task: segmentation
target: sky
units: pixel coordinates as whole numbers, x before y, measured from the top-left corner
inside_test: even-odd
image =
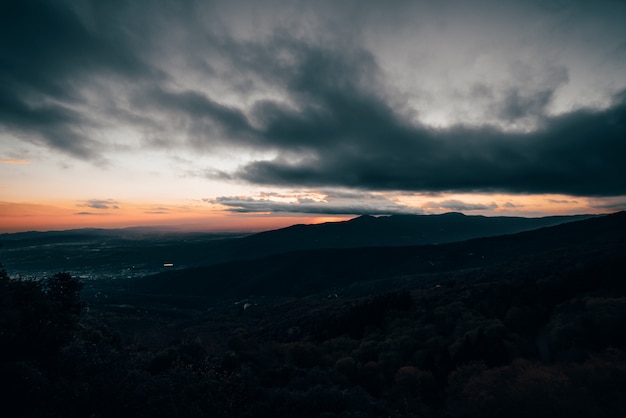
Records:
[[[293,224],[348,219],[357,215],[433,214],[453,211],[490,216],[535,216],[615,212],[626,207],[626,1],[504,0],[329,1],[71,0],[8,0],[0,14],[0,232],[147,225],[164,225],[190,229],[224,231],[262,230]]]

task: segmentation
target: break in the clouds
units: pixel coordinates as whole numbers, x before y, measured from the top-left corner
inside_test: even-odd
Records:
[[[163,154],[180,161],[191,160],[197,166],[149,167],[145,170],[209,173],[207,187],[215,181],[290,188],[339,188],[375,192],[492,192],[589,196],[618,196],[626,194],[626,51],[626,3],[606,0],[595,2],[512,1],[372,2],[182,1],[141,1],[131,2],[10,0],[0,16],[0,133],[4,137],[1,151],[9,153],[27,144],[63,158],[85,161],[101,166],[126,164],[141,167],[151,164],[144,153]],[[265,199],[214,198],[232,211],[299,211],[328,213],[366,213],[381,206],[358,209],[351,204],[332,212],[320,202],[275,203]],[[115,202],[93,200],[85,205],[97,209],[114,208]],[[451,200],[448,209],[483,209]]]

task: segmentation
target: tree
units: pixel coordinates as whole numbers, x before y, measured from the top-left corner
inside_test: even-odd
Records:
[[[39,360],[46,360],[55,355],[61,345],[68,341],[76,326],[81,308],[80,295],[82,284],[68,273],[58,273],[42,281],[14,279],[10,278],[0,263],[0,361]]]
[[[46,279],[43,284],[43,290],[48,296],[50,300],[58,305],[58,309],[63,313],[72,316],[78,315],[82,307],[80,299],[80,294],[83,284],[66,272],[62,272],[54,275]]]

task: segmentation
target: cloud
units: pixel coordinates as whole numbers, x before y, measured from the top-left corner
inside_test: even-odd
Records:
[[[549,199],[547,200],[551,203],[560,204],[575,204],[580,203],[576,200],[564,199]]]
[[[90,102],[81,91],[88,85],[96,86],[98,78],[132,79],[147,75],[149,70],[138,58],[138,54],[127,38],[122,39],[124,23],[120,18],[122,10],[84,3],[83,7],[63,1],[8,1],[0,18],[0,47],[5,57],[0,68],[0,126],[22,139],[60,151],[80,159],[103,162],[104,145],[91,133],[104,128],[90,108]],[[82,20],[78,9],[83,11],[86,19]]]
[[[513,122],[532,117],[536,126],[531,131],[512,131],[489,125],[455,125],[445,128],[433,128],[407,118],[404,107],[396,104],[384,82],[375,55],[357,45],[343,44],[340,48],[303,39],[285,38],[280,34],[266,42],[238,44],[232,47],[255,52],[239,62],[242,69],[254,69],[257,76],[282,88],[287,96],[283,101],[267,99],[256,101],[247,113],[219,106],[208,97],[183,94],[166,101],[184,109],[198,121],[190,127],[191,136],[212,144],[220,142],[214,134],[203,135],[196,132],[213,132],[202,120],[221,126],[230,147],[250,148],[276,152],[276,157],[244,163],[237,171],[209,170],[213,178],[242,180],[254,184],[293,187],[329,187],[426,192],[465,192],[556,193],[578,195],[617,195],[626,193],[626,167],[618,156],[626,153],[626,93],[616,95],[608,108],[581,108],[555,116],[547,115],[547,107],[554,96],[554,89],[568,80],[567,70],[555,68],[542,87],[535,91],[508,89],[498,109],[502,120]],[[282,54],[290,58],[282,61],[275,58]]]
[[[562,89],[570,88],[579,73],[556,59],[551,48],[534,45],[531,49],[507,50],[511,45],[522,46],[516,36],[538,42],[525,24],[509,20],[513,41],[495,42],[493,56],[484,48],[481,25],[475,25],[455,48],[441,48],[435,36],[423,37],[433,15],[464,33],[474,22],[459,20],[468,6],[439,8],[428,4],[381,6],[371,2],[338,5],[334,2],[294,2],[277,8],[279,2],[267,1],[251,10],[252,3],[141,1],[127,3],[82,1],[10,1],[0,17],[0,46],[5,57],[0,68],[0,128],[18,139],[80,159],[102,164],[112,159],[108,152],[124,148],[116,142],[120,128],[142,136],[141,144],[123,144],[128,151],[142,146],[218,157],[224,155],[241,162],[240,168],[209,167],[192,170],[212,179],[282,187],[357,189],[363,191],[401,191],[427,193],[462,192],[550,193],[583,196],[613,196],[626,194],[626,93],[616,94],[608,105],[568,106],[563,113],[550,113]],[[449,81],[465,87],[469,98],[490,111],[471,123],[442,124],[438,129],[421,120],[428,107],[413,104],[446,101],[457,87],[437,88]],[[342,213],[363,213],[378,210],[405,210],[380,201],[360,208],[352,203],[331,205],[304,198],[300,202],[248,201],[235,197],[220,203],[236,211],[261,211],[266,207],[284,211],[313,211],[332,206]],[[507,3],[493,12],[498,18],[477,21],[492,26],[502,16],[537,16],[534,8]],[[593,40],[607,40],[606,50],[624,51],[623,32],[596,31]],[[554,27],[561,17],[560,7],[543,16],[549,24],[538,32],[552,34],[545,44],[560,45]],[[598,13],[588,21],[614,26],[618,13]],[[466,68],[454,65],[465,55],[465,45],[479,45]],[[114,209],[115,202],[94,199],[84,204],[95,209]],[[579,47],[576,29],[566,29],[572,51]],[[508,63],[484,75],[482,70],[501,58]],[[568,12],[577,20],[588,11],[577,6]],[[405,79],[393,79],[395,66],[403,68]],[[434,80],[441,72],[457,78]],[[448,202],[453,210],[464,202]],[[621,78],[606,82],[619,87]],[[422,72],[432,78],[432,83],[420,77]],[[585,44],[605,45],[585,38]]]
[[[226,211],[238,213],[290,213],[348,215],[359,215],[366,214],[375,215],[408,214],[422,213],[421,209],[404,205],[397,203],[382,195],[367,193],[349,193],[328,191],[319,197],[313,197],[305,195],[295,194],[262,193],[257,196],[224,196],[204,200],[208,203],[227,207]]]
[[[626,200],[622,197],[617,198],[609,199],[602,199],[595,201],[591,202],[590,207],[598,209],[602,209],[614,211],[622,211],[626,210]]]
[[[325,86],[321,80],[319,86],[311,81],[307,104],[296,115],[276,110],[268,117],[272,122],[264,135],[267,142],[286,144],[281,154],[274,159],[254,161],[241,167],[235,176],[252,183],[278,185],[296,185],[314,187],[353,187],[372,190],[439,191],[458,192],[559,193],[577,195],[617,195],[626,193],[626,167],[619,156],[626,154],[626,95],[616,96],[612,105],[606,109],[581,109],[557,116],[543,116],[539,129],[524,133],[506,132],[490,126],[477,127],[455,126],[445,129],[435,129],[403,121],[381,97],[365,94],[352,84]],[[291,151],[297,143],[300,152],[297,156]]]
[[[199,92],[187,90],[183,91],[173,91],[156,86],[139,94],[134,97],[133,104],[147,111],[157,111],[167,117],[169,122],[174,124],[178,129],[182,128],[188,139],[188,142],[196,148],[202,149],[223,141],[228,142],[231,146],[238,142],[246,144],[254,141],[255,131],[249,122],[246,115],[239,109],[222,104]]]
[[[78,206],[89,207],[95,209],[119,209],[118,202],[112,199],[104,199],[106,200],[98,199],[92,199]]]
[[[465,202],[458,200],[446,200],[439,202],[429,202],[423,205],[425,208],[434,209],[438,209],[458,211],[470,211],[491,210],[496,209],[500,206],[494,202],[486,203],[471,203]]]
[[[554,91],[552,90],[546,90],[525,96],[517,89],[512,89],[506,93],[504,100],[497,110],[499,116],[506,121],[513,121],[531,116],[543,115],[547,106],[551,101]]]
[[[21,98],[13,91],[6,87],[0,87],[0,122],[4,127],[17,136],[38,144],[61,150],[75,157],[97,161],[101,159],[95,151],[101,146],[95,141],[80,134],[80,130],[92,124],[87,118],[83,118],[77,111],[62,105],[32,104]]]
[[[486,99],[488,112],[497,116],[498,126],[502,129],[527,131],[531,129],[536,129],[550,109],[558,89],[566,86],[570,79],[568,68],[563,66],[549,66],[541,71],[532,68],[527,64],[518,63],[512,67],[513,79],[499,87],[480,84],[475,85],[472,90],[472,95],[478,99]]]
[[[171,212],[167,209],[169,208],[161,207],[155,207],[150,210],[146,211],[143,212],[146,214],[153,214],[157,215],[164,214],[168,214]]]

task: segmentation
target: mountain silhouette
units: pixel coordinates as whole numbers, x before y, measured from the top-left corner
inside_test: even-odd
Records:
[[[438,281],[446,271],[452,275],[456,272],[489,268],[507,263],[523,262],[527,271],[577,268],[584,264],[617,266],[626,250],[626,211],[614,214],[514,234],[435,245],[301,250],[249,260],[242,260],[203,267],[168,272],[129,281],[127,291],[148,294],[200,296],[213,300],[259,296],[277,296],[300,297],[385,279],[420,280],[420,275],[437,275]],[[357,218],[356,223],[372,223],[377,221],[369,218]],[[459,216],[449,214],[447,218]]]
[[[108,276],[115,272],[116,267],[138,266],[142,271],[158,269],[165,263],[172,263],[179,267],[201,266],[240,260],[248,260],[298,250],[421,245],[447,243],[475,238],[515,233],[587,218],[595,215],[559,216],[536,218],[468,216],[460,213],[448,213],[439,215],[400,215],[376,217],[365,215],[346,221],[307,225],[295,225],[285,228],[253,234],[220,234],[201,232],[180,232],[167,228],[83,229],[59,231],[0,234],[0,242],[10,253],[2,261],[13,271],[18,272],[83,269],[80,271],[99,271]],[[108,266],[105,273],[102,266]]]
[[[594,215],[554,216],[538,218],[470,216],[460,213],[452,212],[438,215],[399,215],[375,217],[366,215],[346,221],[307,225],[300,224],[281,229],[258,233],[233,242],[233,258],[262,256],[296,250],[331,248],[345,248],[418,245],[447,243],[475,238],[516,233],[588,218]]]

